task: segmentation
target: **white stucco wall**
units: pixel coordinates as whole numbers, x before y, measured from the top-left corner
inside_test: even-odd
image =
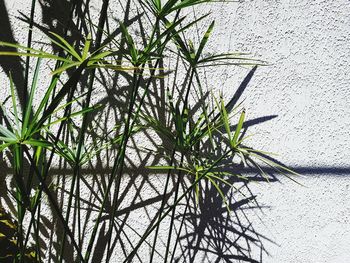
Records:
[[[350,106],[350,77],[348,71],[350,63],[350,6],[348,1],[285,1],[245,1],[230,10],[222,5],[211,8],[216,16],[227,22],[220,25],[217,32],[219,45],[212,45],[220,49],[238,47],[253,52],[272,64],[268,67],[259,68],[246,94],[246,101],[249,105],[248,112],[253,115],[258,116],[277,114],[277,118],[257,127],[259,142],[264,148],[280,154],[280,159],[285,160],[294,168],[300,170],[304,176],[300,181],[306,187],[300,187],[285,179],[278,183],[258,187],[260,204],[268,206],[264,211],[259,229],[278,244],[269,246],[271,257],[266,258],[266,262],[350,262],[350,203],[349,199],[350,167]],[[224,76],[228,76],[226,83],[235,78],[227,69]],[[229,39],[224,37],[225,33],[230,35]]]
[[[318,1],[299,0],[295,1],[283,0],[256,0],[237,3],[220,3],[208,4],[204,9],[212,11],[211,19],[216,19],[216,26],[209,46],[214,52],[233,50],[252,52],[253,56],[266,60],[270,65],[258,69],[243,96],[248,118],[253,118],[276,114],[278,117],[252,128],[251,132],[255,134],[255,144],[261,149],[278,153],[281,160],[304,175],[297,180],[305,187],[296,184],[280,176],[281,183],[253,183],[251,187],[253,192],[258,195],[257,200],[263,208],[250,215],[256,231],[275,242],[264,242],[265,246],[270,255],[263,255],[263,262],[281,263],[308,262],[323,262],[342,263],[350,262],[350,103],[350,2],[346,0]],[[214,90],[222,90],[225,96],[230,97],[246,73],[245,69],[223,68],[218,71],[207,70],[206,75]],[[5,0],[10,15],[16,15],[18,9],[29,13],[30,0],[15,1]],[[12,17],[12,25],[19,43],[25,43],[25,36],[20,24]]]

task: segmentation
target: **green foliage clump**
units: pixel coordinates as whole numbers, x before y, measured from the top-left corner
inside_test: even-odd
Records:
[[[266,166],[293,179],[294,172],[273,159],[268,153],[246,146],[247,114],[243,106],[235,101],[227,102],[220,96],[214,95],[201,77],[204,70],[222,66],[240,66],[251,70],[266,63],[239,52],[207,54],[206,49],[214,28],[214,20],[201,35],[196,27],[208,19],[209,13],[191,20],[183,11],[213,1],[205,0],[132,1],[137,7],[137,15],[134,20],[140,25],[141,37],[132,30],[133,20],[118,21],[116,32],[111,32],[111,20],[108,16],[109,0],[103,0],[97,25],[92,22],[88,1],[84,1],[84,12],[73,2],[70,10],[71,20],[64,29],[64,35],[44,30],[51,45],[57,51],[49,52],[39,48],[33,48],[32,34],[34,25],[34,12],[26,19],[30,26],[27,46],[1,41],[0,46],[11,50],[0,50],[0,56],[11,57],[26,57],[24,83],[32,83],[26,87],[25,99],[20,98],[14,75],[9,73],[9,96],[1,102],[0,151],[6,153],[11,162],[15,188],[11,195],[17,206],[17,220],[13,222],[5,212],[1,211],[0,246],[6,248],[1,257],[10,258],[17,262],[42,262],[46,253],[42,238],[49,239],[50,235],[41,233],[40,228],[44,223],[42,207],[47,200],[55,219],[55,226],[64,231],[57,231],[58,241],[50,244],[49,253],[56,263],[65,260],[67,245],[72,248],[76,257],[74,262],[91,262],[99,253],[94,250],[98,237],[104,236],[103,262],[110,262],[118,241],[125,255],[117,262],[134,262],[142,245],[150,246],[150,262],[154,262],[157,249],[159,229],[165,218],[170,218],[164,255],[159,255],[164,262],[174,262],[183,224],[192,205],[199,212],[208,195],[213,189],[230,216],[234,206],[227,196],[230,191],[244,196],[244,192],[236,183],[246,185],[252,178],[242,174],[238,167],[253,167],[264,180],[269,181],[271,176],[264,170]],[[130,146],[134,139],[150,132],[159,137],[161,143],[154,142],[151,149],[139,144],[136,151],[149,156],[148,162],[136,165],[137,173],[166,173],[164,188],[159,193],[160,207],[143,233],[137,233],[138,241],[133,243],[128,240],[130,249],[124,249],[125,244],[119,240],[128,226],[127,220],[119,222],[120,205],[128,190],[121,188],[123,177],[133,165],[128,166],[131,162]],[[84,205],[90,202],[81,197],[83,186],[96,201],[89,209],[95,213],[86,221],[92,222],[91,233],[87,235],[82,214]],[[104,165],[108,165],[106,180],[94,187],[87,182],[83,170],[88,168],[91,173],[97,173]],[[65,180],[53,182],[51,176],[58,162],[70,170],[68,185]],[[42,73],[42,61],[56,64],[49,74]],[[107,96],[99,101],[97,89],[101,86],[106,89]],[[80,32],[75,40],[70,41],[68,30]],[[175,231],[176,218],[180,218],[180,229]],[[41,78],[50,80],[48,86],[42,86]],[[184,212],[178,216],[180,204],[185,206]],[[33,238],[36,246],[30,249],[29,243]],[[171,181],[174,181],[174,189],[169,193]],[[112,79],[113,85],[109,88],[107,79]],[[195,30],[198,37],[193,37],[190,30]],[[67,199],[59,200],[59,193]],[[30,224],[23,225],[26,218]],[[74,17],[78,12],[84,15]],[[257,243],[258,239],[248,240]]]

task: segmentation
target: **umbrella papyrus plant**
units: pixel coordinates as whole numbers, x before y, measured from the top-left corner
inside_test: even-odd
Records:
[[[12,72],[8,72],[8,96],[1,101],[0,148],[10,163],[15,187],[9,190],[10,198],[15,204],[14,240],[15,262],[26,262],[29,250],[32,260],[39,262],[53,261],[61,262],[131,262],[157,262],[173,262],[181,259],[182,240],[188,212],[195,208],[201,214],[201,206],[209,193],[220,198],[218,205],[226,210],[228,219],[237,216],[230,193],[235,191],[235,196],[249,199],[241,185],[247,185],[253,178],[244,174],[240,168],[253,168],[262,180],[271,181],[271,174],[265,171],[266,166],[294,180],[297,174],[274,159],[269,153],[250,147],[248,141],[259,137],[246,135],[249,124],[248,114],[236,96],[230,103],[213,91],[202,77],[206,71],[222,67],[242,67],[250,70],[267,64],[263,61],[252,58],[249,54],[240,52],[214,53],[207,49],[216,23],[210,21],[203,32],[197,28],[211,20],[210,13],[192,17],[188,12],[213,1],[185,0],[153,1],[128,1],[118,4],[103,0],[95,21],[89,1],[82,1],[82,6],[71,3],[69,21],[62,27],[63,35],[53,30],[43,30],[48,43],[34,41],[32,32],[44,28],[34,22],[35,11],[23,19],[29,23],[27,44],[8,43],[0,40],[0,59],[14,57],[27,58],[23,66],[26,73],[25,99],[21,100]],[[140,232],[132,228],[131,212],[151,205],[157,207],[156,212],[147,213],[148,223]],[[157,195],[147,201],[142,200],[142,187],[136,191],[134,198],[128,198],[139,176]],[[46,235],[42,230],[45,226],[44,206],[50,207],[54,224]],[[114,19],[107,15],[116,4],[123,12],[124,19]],[[237,249],[233,254],[247,261],[253,259],[241,249]],[[160,172],[163,183],[155,186],[149,178]],[[52,175],[63,171],[65,175],[54,181]],[[45,63],[55,64],[53,69],[45,70]],[[125,206],[127,200],[142,201]],[[71,32],[77,32],[74,41],[70,36]],[[161,233],[165,241],[157,240]],[[44,240],[48,240],[48,246],[42,246]],[[257,242],[247,238],[247,242]]]

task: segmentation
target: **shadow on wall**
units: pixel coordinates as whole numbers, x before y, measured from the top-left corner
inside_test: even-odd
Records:
[[[1,57],[0,62],[0,66],[9,77],[10,71],[13,77],[15,86],[17,87],[17,91],[20,99],[21,105],[24,105],[24,101],[26,97],[25,90],[24,85],[25,87],[24,76],[24,68],[21,61],[20,57]],[[0,17],[1,41],[13,43],[17,43],[14,37],[12,28],[10,23],[9,16],[4,0],[0,0]],[[0,51],[14,51],[14,48],[0,47]]]
[[[170,251],[169,262],[210,262],[250,262],[262,262],[265,252],[264,243],[272,241],[256,232],[245,211],[252,209],[262,209],[249,188],[250,181],[259,181],[263,180],[256,169],[233,165],[226,163],[227,170],[249,175],[249,181],[240,181],[233,177],[230,182],[237,187],[234,188],[222,183],[221,187],[228,198],[230,214],[221,197],[214,187],[206,182],[201,182],[201,197],[198,202],[194,195],[188,196],[180,206],[175,215],[176,223],[175,228],[168,233],[161,232],[155,253],[158,258],[164,258],[164,250]],[[157,164],[165,156],[169,155],[170,142],[159,133],[162,147],[157,149],[155,158],[149,154],[145,155],[143,149],[139,148],[137,140],[132,140],[130,147],[135,153],[132,160],[128,158],[122,181],[123,186],[119,194],[116,213],[112,219],[113,197],[103,212],[102,222],[95,247],[92,252],[92,262],[102,262],[108,241],[107,229],[109,222],[113,222],[115,236],[111,246],[117,250],[121,259],[128,255],[125,247],[133,248],[135,240],[141,236],[140,227],[143,223],[136,220],[141,217],[151,225],[158,219],[160,211],[156,209],[165,200],[165,209],[170,206],[176,187],[180,187],[184,191],[194,178],[173,175],[167,192],[163,194],[160,185],[164,184],[165,178],[163,174],[155,174],[141,168],[152,163]],[[122,114],[127,110],[126,100],[130,95],[132,77],[123,72],[105,73],[96,75],[100,86],[104,89],[98,103],[105,105],[104,114],[91,114],[91,127],[98,127],[98,131],[91,129],[90,138],[94,139],[108,136],[109,122],[120,123]],[[81,215],[74,216],[72,227],[74,233],[80,229],[83,237],[89,234],[91,224],[94,220],[109,179],[110,169],[105,167],[115,148],[103,154],[97,154],[95,163],[89,163],[88,167],[81,170],[81,189],[88,189],[88,195],[74,196],[81,201]],[[77,1],[41,1],[42,22],[34,21],[34,25],[44,32],[52,31],[66,36],[68,27],[70,32],[68,40],[71,43],[82,38],[82,32],[86,35],[90,29],[84,18],[90,17],[88,5]],[[41,214],[40,219],[40,235],[42,255],[46,262],[57,262],[63,233],[61,224],[52,212],[54,220],[50,220],[50,215]],[[169,118],[166,108],[166,84],[163,80],[152,83],[153,87],[147,96],[145,110],[165,123]],[[51,169],[50,185],[55,186],[52,190],[62,209],[67,202],[67,191],[72,170],[66,163],[59,160],[57,168]],[[0,57],[0,65],[8,76],[11,71],[23,107],[25,103],[27,88],[25,83],[23,62],[18,58]],[[4,0],[0,0],[0,23],[1,41],[11,42],[15,41]],[[0,180],[2,206],[8,207],[13,214],[16,210],[10,193],[15,191],[14,180],[7,186],[5,180]],[[294,167],[296,171],[308,174],[336,173],[350,173],[350,168]],[[228,105],[234,107],[243,94],[255,72],[256,67],[251,70],[238,88]],[[125,26],[138,25],[140,33],[145,37],[141,19],[142,13],[132,17],[126,11],[124,21]],[[244,131],[253,126],[277,117],[273,115],[250,120],[245,123]],[[66,241],[64,262],[74,262],[73,246]],[[157,148],[158,144],[151,135],[144,131],[143,137],[151,143],[150,147]],[[145,254],[151,250],[147,248],[134,256],[141,262]],[[273,169],[266,169],[272,183],[277,180]],[[10,175],[12,170],[1,160],[3,173]],[[113,38],[120,34],[120,28],[115,28],[110,31]],[[75,20],[70,20],[67,10],[75,10]],[[30,22],[29,18],[22,13],[20,20]],[[187,76],[182,87],[173,87],[173,89],[185,89]],[[166,220],[163,224],[165,232],[169,230]],[[87,76],[81,82],[82,87],[87,83]],[[171,247],[166,247],[170,237],[172,238]],[[199,103],[192,108],[200,109]],[[54,47],[55,53],[62,52]],[[148,244],[152,245],[153,236]],[[143,83],[148,81],[144,76]]]

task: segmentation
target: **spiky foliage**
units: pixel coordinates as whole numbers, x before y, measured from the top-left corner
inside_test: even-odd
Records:
[[[11,73],[8,82],[10,96],[1,103],[2,123],[0,127],[0,150],[7,153],[12,165],[15,189],[11,192],[17,206],[17,223],[11,222],[16,254],[15,262],[27,262],[29,241],[34,239],[36,244],[34,256],[36,261],[42,261],[45,253],[42,243],[40,231],[44,224],[42,209],[46,197],[56,219],[55,224],[64,230],[57,234],[57,244],[50,244],[50,256],[57,262],[64,262],[68,243],[72,245],[76,262],[97,262],[98,254],[94,248],[100,241],[96,239],[104,235],[105,248],[100,259],[110,263],[118,241],[124,252],[124,257],[112,262],[134,262],[136,256],[139,260],[138,251],[145,244],[150,247],[149,261],[153,262],[156,253],[165,262],[173,262],[187,211],[191,210],[191,196],[195,196],[193,206],[199,209],[206,197],[206,188],[214,189],[230,214],[232,210],[232,201],[226,194],[233,189],[238,193],[245,194],[236,186],[237,182],[249,182],[250,178],[230,168],[234,163],[255,167],[265,180],[269,181],[269,176],[264,170],[264,164],[291,178],[295,173],[270,157],[265,152],[253,149],[245,145],[246,133],[246,112],[241,104],[229,103],[209,92],[200,77],[204,70],[222,65],[252,68],[265,63],[238,52],[206,55],[207,44],[214,29],[214,20],[197,42],[188,32],[195,30],[197,25],[205,22],[209,14],[191,19],[183,15],[183,11],[211,1],[207,0],[165,1],[151,0],[132,3],[145,12],[134,19],[140,23],[141,38],[133,31],[126,12],[124,22],[119,21],[115,32],[110,32],[110,21],[107,14],[110,4],[108,0],[103,0],[97,25],[90,17],[89,1],[84,1],[82,7],[72,3],[70,13],[72,21],[64,28],[65,36],[45,30],[47,40],[57,52],[50,52],[46,44],[37,44],[40,48],[32,48],[32,35],[35,0],[30,18],[24,17],[31,24],[27,46],[0,41],[0,46],[8,49],[0,51],[0,56],[18,56],[27,58],[25,68],[25,84],[32,80],[23,106],[19,97]],[[162,143],[153,143],[153,149],[138,146],[137,153],[146,153],[150,161],[136,166],[137,170],[167,173],[164,186],[159,195],[161,202],[158,210],[142,234],[135,231],[139,239],[134,245],[126,236],[130,249],[125,249],[121,237],[128,225],[126,218],[120,225],[118,214],[127,191],[121,187],[123,176],[129,168],[131,144],[135,138],[152,132]],[[107,173],[101,185],[91,186],[82,172],[86,167],[93,173],[98,172],[98,162],[108,166]],[[98,202],[89,208],[95,216],[83,226],[82,207],[87,201],[81,197],[82,184]],[[70,183],[68,188],[64,180],[53,182],[50,176],[59,162],[70,169]],[[164,218],[170,218],[164,256],[157,251],[159,231]],[[108,96],[96,103],[95,86],[107,87],[108,77],[115,82],[112,90],[107,90]],[[56,63],[50,74],[41,73],[43,60]],[[79,35],[74,41],[70,41],[68,31],[73,29],[78,32],[85,31],[85,36]],[[45,88],[39,78],[51,79]],[[180,212],[180,229],[176,231],[175,225]],[[171,180],[175,180],[173,191],[169,199]],[[114,95],[125,97],[111,103]],[[177,211],[180,204],[186,205],[183,212]],[[91,228],[91,234],[86,236],[86,224]],[[67,196],[65,200],[56,199],[59,194]],[[173,84],[166,89],[165,78]],[[35,70],[30,69],[35,58]],[[172,58],[170,64],[166,64],[167,58]],[[108,116],[113,111],[115,119]],[[199,99],[196,104],[191,96]],[[23,225],[28,217],[29,225]],[[150,26],[141,26],[146,21]],[[126,10],[131,7],[128,1]],[[238,121],[233,125],[234,117]]]

